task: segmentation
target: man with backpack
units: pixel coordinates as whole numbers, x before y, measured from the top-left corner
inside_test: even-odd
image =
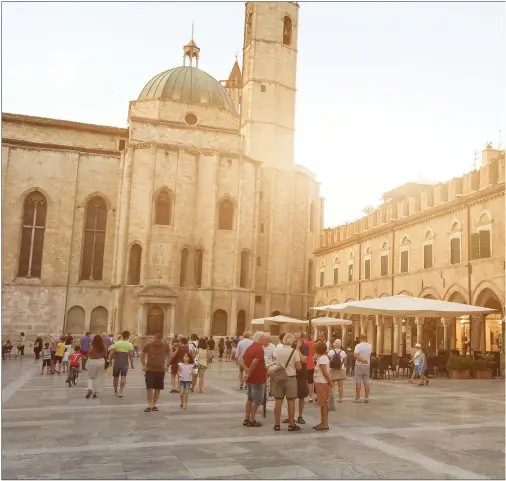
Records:
[[[342,343],[340,339],[336,339],[334,342],[334,349],[328,352],[328,356],[330,360],[330,375],[334,386],[332,395],[335,396],[335,387],[337,384],[338,392],[338,402],[342,404],[343,398],[343,389],[344,381],[346,378],[346,369],[345,362],[347,358],[347,354],[342,347]]]

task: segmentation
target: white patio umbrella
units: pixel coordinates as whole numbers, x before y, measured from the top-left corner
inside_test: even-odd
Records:
[[[326,317],[320,317],[312,319],[311,323],[313,327],[326,326],[340,326],[351,325],[352,321],[350,320],[334,318],[324,316]]]
[[[338,312],[344,314],[375,315],[384,315],[398,317],[456,317],[464,315],[483,314],[489,314],[497,311],[496,310],[483,307],[431,299],[419,298],[403,295],[384,297],[327,306],[313,307],[315,311]]]
[[[281,315],[276,316],[253,319],[251,322],[252,325],[261,325],[266,323],[277,324],[290,324],[307,325],[308,321],[301,320]]]

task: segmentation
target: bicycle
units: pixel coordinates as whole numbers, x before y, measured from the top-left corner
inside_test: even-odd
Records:
[[[77,367],[71,367],[70,370],[69,374],[66,380],[66,383],[68,383],[69,387],[75,386],[77,384],[78,374],[79,376],[79,371]]]

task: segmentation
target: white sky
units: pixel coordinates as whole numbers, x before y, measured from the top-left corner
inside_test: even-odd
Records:
[[[504,149],[506,109],[505,86],[505,3],[307,3],[300,7],[295,161],[312,170],[322,184],[322,195],[326,198],[325,226],[331,226],[360,217],[365,206],[378,204],[382,193],[416,177],[445,181],[473,169],[475,154],[490,139],[496,146],[501,136]],[[143,87],[155,74],[182,63],[182,47],[191,36],[191,24],[195,21],[195,39],[201,50],[200,67],[218,79],[227,78],[238,50],[241,59],[244,13],[244,3],[2,3],[2,111],[126,127],[129,100],[135,100]]]

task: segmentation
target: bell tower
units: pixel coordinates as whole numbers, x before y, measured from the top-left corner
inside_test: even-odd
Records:
[[[241,109],[241,132],[243,139],[243,149],[246,155],[262,162],[263,166],[286,170],[290,170],[293,166],[295,115],[296,75],[298,28],[298,14],[299,6],[297,2],[246,2],[243,59],[243,87]]]

